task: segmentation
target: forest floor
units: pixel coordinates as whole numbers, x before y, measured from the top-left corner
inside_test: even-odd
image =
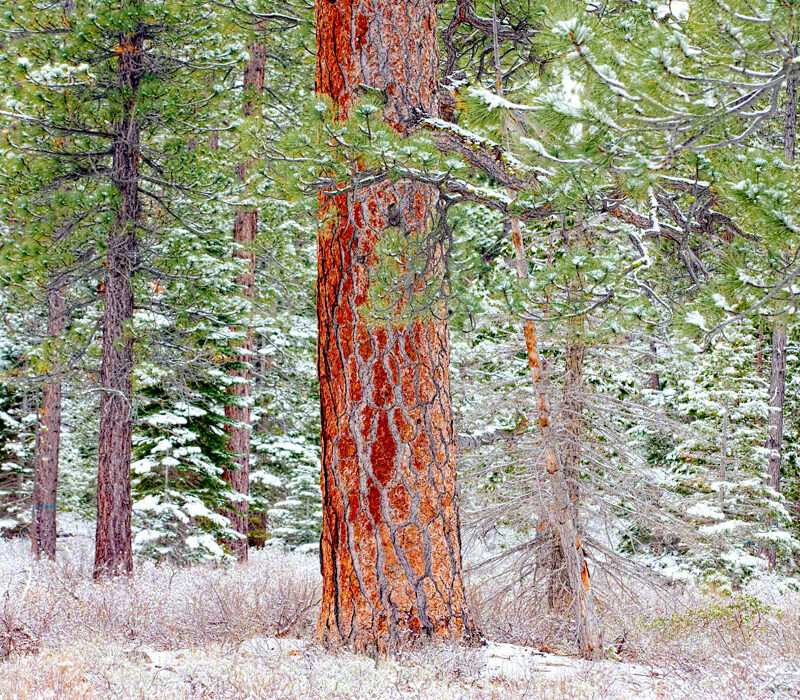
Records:
[[[254,552],[246,567],[169,567],[139,561],[134,579],[97,584],[90,581],[92,539],[85,530],[58,542],[61,550],[57,563],[32,563],[27,540],[0,540],[0,698],[597,698],[791,698],[800,696],[800,594],[782,591],[775,581],[762,580],[744,596],[704,596],[671,590],[633,596],[601,591],[601,610],[612,659],[591,663],[574,658],[564,618],[537,613],[537,607],[496,587],[489,578],[470,582],[475,615],[490,644],[473,648],[438,645],[402,650],[383,660],[323,650],[314,640],[319,581],[317,557],[270,549]]]

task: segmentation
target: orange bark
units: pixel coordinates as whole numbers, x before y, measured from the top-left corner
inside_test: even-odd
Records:
[[[407,324],[369,325],[365,318],[371,269],[378,261],[376,246],[384,230],[399,223],[409,236],[424,236],[433,227],[439,196],[435,187],[407,181],[357,188],[322,204],[317,295],[319,331],[318,368],[321,386],[323,526],[321,545],[323,593],[318,629],[323,642],[348,645],[357,650],[382,652],[407,637],[465,638],[474,635],[463,586],[455,469],[456,444],[449,381],[449,331],[447,321],[421,317]],[[367,2],[318,0],[316,8],[317,36],[317,91],[332,97],[341,118],[345,118],[360,84],[386,92],[384,118],[402,135],[417,109],[436,115],[435,92],[439,72],[434,0],[404,3],[382,0]],[[442,249],[432,252],[441,261]]]

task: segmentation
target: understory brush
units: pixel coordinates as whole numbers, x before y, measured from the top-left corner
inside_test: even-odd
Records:
[[[199,565],[184,568],[138,560],[133,578],[92,582],[92,540],[85,535],[64,539],[56,562],[31,560],[26,539],[0,540],[0,698],[202,697],[239,698],[529,697],[534,698],[641,697],[795,697],[800,681],[800,595],[766,578],[733,595],[708,595],[689,588],[622,585],[598,574],[595,578],[598,608],[605,631],[607,661],[565,664],[570,675],[503,677],[487,675],[487,647],[429,646],[405,649],[379,660],[321,648],[315,638],[320,586],[318,558],[274,548],[252,551],[248,564],[228,568]],[[467,578],[471,607],[486,639],[568,656],[574,652],[574,628],[567,612],[549,609],[546,599],[531,589],[483,571]],[[270,651],[257,645],[272,638]]]

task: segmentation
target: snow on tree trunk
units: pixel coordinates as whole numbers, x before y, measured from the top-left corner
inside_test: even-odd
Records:
[[[132,569],[131,513],[131,466],[133,338],[130,326],[133,318],[134,296],[132,283],[136,261],[136,228],[139,223],[141,211],[138,189],[138,166],[140,154],[140,127],[135,114],[135,98],[142,71],[142,36],[138,32],[122,37],[119,48],[117,84],[127,92],[121,116],[115,127],[111,180],[119,194],[119,204],[108,242],[104,295],[105,299],[101,373],[102,395],[100,413],[97,500],[97,520],[94,577],[98,578],[130,573]]]
[[[369,325],[363,314],[367,302],[371,268],[378,260],[376,245],[387,227],[402,226],[408,236],[426,235],[433,227],[439,198],[435,187],[407,181],[362,187],[324,202],[320,212],[318,291],[318,369],[321,386],[323,527],[320,550],[324,589],[318,631],[323,642],[348,645],[356,650],[382,652],[405,637],[470,638],[475,632],[464,596],[455,468],[456,445],[449,380],[449,330],[447,320],[421,317],[405,324]],[[367,4],[346,0],[318,0],[316,6],[317,48],[317,91],[331,97],[341,117],[346,116],[360,84],[386,92],[385,120],[402,135],[414,117],[415,108],[436,115],[438,55],[435,0],[402,3],[380,0]],[[441,265],[441,244],[432,254]]]
[[[237,405],[225,405],[226,418],[236,422],[228,428],[228,449],[235,454],[234,461],[237,469],[225,470],[222,475],[235,491],[246,497],[231,504],[232,508],[223,514],[230,519],[233,528],[242,538],[227,543],[240,562],[246,561],[248,555],[249,511],[247,497],[249,493],[251,399],[253,375],[251,363],[254,346],[254,335],[251,323],[245,330],[245,339],[232,347],[238,351],[230,358],[238,366],[228,372],[235,381],[228,390],[236,399]],[[254,299],[255,271],[255,254],[254,245],[258,228],[258,211],[249,209],[236,213],[233,232],[234,242],[240,247],[236,255],[247,262],[247,268],[236,280],[244,296],[252,303]],[[266,52],[263,46],[255,42],[249,47],[250,59],[244,73],[244,90],[263,89]],[[244,117],[250,116],[254,111],[252,100],[247,100],[243,108]],[[245,180],[249,164],[241,163],[238,170],[240,178]]]
[[[37,558],[44,556],[54,560],[56,551],[56,508],[61,422],[62,385],[59,365],[55,362],[50,369],[50,376],[43,389],[39,412],[39,423],[36,436],[33,497],[33,508],[31,526],[32,554]],[[66,307],[65,290],[53,279],[48,292],[48,335],[55,338],[63,332],[66,324]]]

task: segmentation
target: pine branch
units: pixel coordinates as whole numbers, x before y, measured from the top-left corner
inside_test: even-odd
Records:
[[[451,122],[425,116],[419,121],[419,126],[434,133],[435,144],[439,150],[445,153],[455,152],[470,164],[478,168],[508,189],[515,191],[521,191],[535,189],[538,181],[552,173],[546,169],[533,167],[524,164],[495,142],[467,130]]]
[[[528,419],[522,414],[517,414],[516,423],[513,428],[500,428],[476,434],[470,435],[463,434],[458,436],[458,446],[459,450],[464,451],[493,444],[502,441],[510,441],[522,435],[528,427],[529,423]]]

